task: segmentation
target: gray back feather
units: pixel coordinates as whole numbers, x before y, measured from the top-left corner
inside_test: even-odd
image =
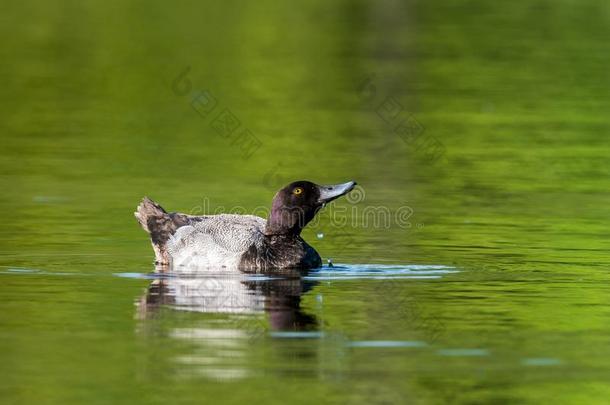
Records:
[[[259,247],[263,244],[266,221],[260,217],[249,215],[222,214],[203,217],[197,222],[193,222],[189,225],[178,228],[174,235],[168,240],[167,249],[172,259],[174,269],[181,267],[185,270],[190,267],[208,267],[228,270],[237,268],[242,255],[253,246]]]

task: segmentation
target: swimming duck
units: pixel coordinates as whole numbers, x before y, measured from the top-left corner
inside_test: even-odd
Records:
[[[301,231],[324,205],[351,191],[357,183],[353,181],[334,185],[318,185],[309,181],[296,181],[278,191],[273,199],[268,220],[252,215],[227,214],[196,216],[173,212],[168,213],[158,204],[147,197],[142,200],[134,214],[141,226],[150,236],[157,264],[170,265],[173,269],[196,268],[212,268],[218,270],[238,270],[246,272],[258,272],[283,269],[309,269],[321,266],[321,258],[314,248],[302,239],[300,235]]]

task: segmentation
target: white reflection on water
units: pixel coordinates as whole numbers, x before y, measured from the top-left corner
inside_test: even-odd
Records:
[[[205,377],[218,380],[233,380],[246,378],[251,374],[247,368],[243,366],[247,354],[246,350],[248,338],[247,332],[236,329],[219,329],[199,327],[193,328],[174,328],[170,333],[170,337],[195,345],[189,354],[174,356],[174,361],[182,366],[178,371],[179,377]]]
[[[332,267],[324,267],[304,274],[292,271],[267,275],[211,273],[207,272],[184,274],[158,272],[150,274],[134,273],[117,273],[118,277],[151,279],[150,284],[137,303],[137,317],[143,322],[153,325],[160,316],[166,319],[172,314],[162,309],[205,314],[204,318],[195,318],[188,321],[188,327],[180,326],[163,331],[170,338],[188,343],[188,352],[174,356],[173,361],[180,365],[178,373],[180,378],[193,377],[203,377],[220,380],[232,380],[250,377],[254,371],[247,367],[251,346],[257,339],[326,339],[326,333],[320,330],[320,322],[316,316],[301,308],[301,298],[321,281],[359,279],[401,279],[439,278],[458,271],[448,266],[400,265],[336,265]],[[382,340],[352,341],[343,338],[341,346],[348,348],[374,348],[415,349],[428,347],[429,342],[417,341],[394,341]],[[318,292],[316,301],[323,306],[323,298]],[[139,330],[148,331],[146,326]],[[162,321],[157,326],[162,327]]]

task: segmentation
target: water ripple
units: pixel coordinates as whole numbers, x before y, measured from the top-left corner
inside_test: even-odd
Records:
[[[401,279],[409,278],[414,279],[437,279],[442,277],[443,275],[458,272],[457,268],[441,265],[398,265],[376,264],[344,264],[331,267],[325,267],[312,271],[303,278],[311,280],[327,280],[364,279],[386,279],[390,278]]]

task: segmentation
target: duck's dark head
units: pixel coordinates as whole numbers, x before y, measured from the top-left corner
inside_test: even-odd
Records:
[[[298,235],[305,226],[313,219],[316,214],[325,204],[330,202],[337,198],[346,194],[352,190],[357,183],[353,181],[334,185],[320,185],[307,181],[298,181],[292,183],[278,191],[273,200],[271,210],[266,227],[266,234],[270,235],[287,234],[293,234]]]

